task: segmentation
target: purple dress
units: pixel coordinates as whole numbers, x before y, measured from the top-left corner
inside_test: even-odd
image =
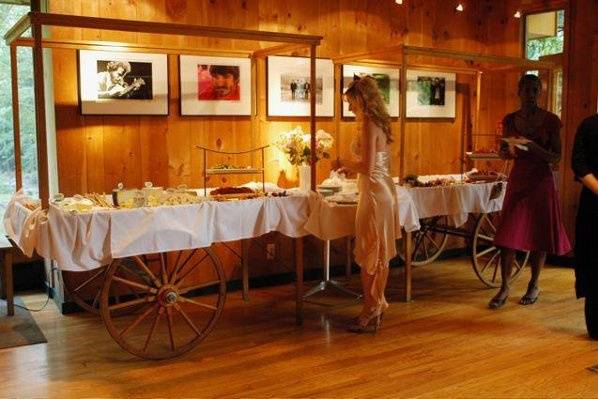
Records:
[[[530,151],[523,151],[516,148],[517,155],[509,178],[501,215],[501,222],[497,229],[494,241],[496,246],[518,250],[533,251],[543,251],[551,254],[562,255],[567,253],[572,249],[562,222],[559,200],[550,164]],[[517,131],[515,124],[515,113],[506,116],[503,121],[504,137],[523,136],[535,142],[545,149],[550,150],[550,135],[559,130],[562,125],[559,118],[551,112],[547,114],[542,125],[533,136],[525,136]]]

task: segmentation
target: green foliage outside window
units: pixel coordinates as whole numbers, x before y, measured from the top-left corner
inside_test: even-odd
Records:
[[[25,190],[33,195],[37,195],[37,169],[36,146],[35,114],[33,84],[32,59],[31,48],[19,48],[18,53],[20,122],[21,130],[21,150],[23,177],[23,183]],[[15,173],[12,113],[10,55],[10,48],[0,41],[0,94],[0,145],[0,218],[3,213],[4,206],[15,190]],[[0,32],[3,36],[21,17],[29,11],[29,7],[5,4],[0,4]]]
[[[557,54],[563,53],[564,47],[564,22],[565,14],[564,10],[559,10],[557,13],[557,25],[556,36],[544,38],[527,40],[526,45],[526,55],[528,59],[537,60],[542,56]]]

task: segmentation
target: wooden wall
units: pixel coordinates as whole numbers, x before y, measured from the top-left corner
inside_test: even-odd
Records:
[[[111,190],[119,181],[136,188],[149,179],[158,185],[173,186],[184,184],[196,187],[201,185],[201,153],[193,147],[199,145],[216,148],[219,141],[223,150],[232,150],[270,143],[275,136],[301,123],[307,131],[306,119],[288,118],[270,119],[266,117],[265,68],[263,61],[258,64],[257,90],[259,109],[259,131],[251,138],[249,118],[231,117],[179,117],[178,69],[176,56],[169,56],[170,78],[170,117],[83,117],[78,114],[76,75],[76,52],[72,50],[55,50],[54,57],[56,85],[55,89],[60,190],[67,194]],[[317,56],[328,57],[402,43],[484,53],[504,50],[490,40],[501,21],[502,8],[490,0],[466,2],[466,13],[455,12],[452,3],[444,1],[410,1],[399,7],[392,0],[362,1],[337,0],[323,2],[310,0],[299,3],[274,0],[213,0],[209,1],[161,0],[88,0],[84,1],[50,0],[49,7],[51,12],[106,17],[184,23],[315,34],[325,36]],[[457,119],[445,121],[408,121],[406,135],[406,171],[398,171],[400,147],[398,137],[393,147],[394,158],[393,174],[458,172],[462,131],[472,124],[471,107],[475,102],[475,81],[466,75],[458,75]],[[253,44],[215,39],[204,40],[195,38],[90,30],[56,29],[51,33],[55,37],[122,41],[146,44],[165,44],[184,47],[205,46],[220,48],[248,49]],[[334,118],[320,118],[317,126],[335,134],[339,155],[347,157],[350,138],[356,127],[350,120],[336,123]],[[296,174],[276,150],[269,150],[268,179],[286,186],[296,185]],[[319,180],[327,175],[329,164],[323,161],[319,168]],[[393,124],[398,136],[399,121]]]

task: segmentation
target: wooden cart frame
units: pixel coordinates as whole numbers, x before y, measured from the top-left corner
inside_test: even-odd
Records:
[[[399,169],[401,175],[405,176],[405,146],[407,115],[407,69],[432,70],[441,70],[458,74],[474,75],[476,79],[476,94],[475,112],[473,118],[473,132],[479,134],[483,75],[493,72],[501,72],[535,70],[548,71],[547,91],[548,107],[552,108],[553,71],[559,67],[555,63],[547,61],[536,61],[513,57],[477,54],[454,50],[420,47],[399,44],[370,51],[343,55],[333,59],[340,80],[339,87],[343,88],[341,68],[343,64],[354,63],[369,66],[379,66],[400,67],[400,152]],[[461,228],[456,228],[449,225],[445,216],[440,216],[420,220],[421,230],[412,234],[413,244],[401,246],[402,256],[415,266],[431,263],[441,255],[447,243],[449,235],[462,237],[470,242],[472,265],[478,278],[489,287],[499,287],[501,282],[497,278],[499,268],[500,250],[492,245],[498,215],[482,214],[476,216],[476,222],[473,231]],[[467,124],[463,124],[460,160],[460,173],[463,178],[465,167],[471,163],[466,160],[466,151],[473,143],[466,143],[468,136]],[[513,271],[512,280],[521,274],[530,254],[525,252],[519,254]],[[426,63],[418,62],[418,57],[440,61],[452,61],[452,65],[445,65],[441,62]],[[336,117],[338,131],[341,117]],[[454,64],[462,60],[462,65]],[[432,248],[429,252],[428,245]]]
[[[22,188],[17,59],[17,46],[32,47],[33,62],[39,192],[43,209],[47,209],[49,204],[49,186],[43,52],[45,48],[106,50],[116,45],[135,52],[148,51],[169,54],[244,55],[252,59],[252,76],[254,80],[257,73],[257,60],[266,56],[308,49],[310,61],[310,85],[316,87],[316,51],[322,40],[321,36],[167,23],[92,17],[41,12],[40,0],[32,0],[31,11],[17,22],[4,36],[6,44],[10,46],[14,137],[17,190]],[[102,289],[88,308],[99,307],[108,331],[123,348],[136,355],[148,358],[164,358],[176,356],[194,347],[210,332],[224,305],[223,276],[219,259],[210,248],[199,248],[192,251],[204,251],[207,259],[211,259],[214,269],[219,277],[219,299],[216,304],[214,318],[199,330],[187,317],[183,316],[188,325],[196,334],[191,341],[182,346],[175,345],[173,338],[176,334],[171,329],[171,311],[176,308],[177,298],[182,298],[171,283],[176,282],[171,272],[165,270],[169,257],[164,254],[150,254],[138,256],[127,260],[115,260],[109,267],[99,271],[83,283],[90,284],[99,279]],[[257,48],[262,43],[271,43],[270,47],[258,48],[253,51],[220,51],[202,48],[178,48],[81,40],[68,40],[44,38],[41,31],[45,27],[88,28],[105,30],[202,37],[212,37],[255,42]],[[168,318],[170,349],[160,353],[152,352],[147,343],[141,349],[131,347],[123,337],[125,331],[117,331],[111,327],[113,312],[124,309],[123,304],[113,303],[109,285],[117,281],[132,288],[153,294],[138,302],[139,306],[150,301],[160,308],[152,323],[147,340],[151,338],[162,315]],[[303,324],[303,238],[294,238],[294,254],[296,277],[296,324]],[[316,112],[316,99],[313,95],[310,100],[310,112],[311,150],[315,154]],[[130,264],[135,264],[138,272],[146,274],[141,281],[129,280],[118,274],[119,269],[131,273]],[[258,128],[257,113],[257,97],[253,87],[253,96],[251,118],[251,132]],[[315,190],[316,182],[315,159],[312,159],[311,187]],[[179,252],[173,264],[175,272],[181,265],[182,252]],[[144,312],[130,324],[134,327],[149,315]],[[147,266],[151,262],[159,264],[159,273]],[[21,37],[29,28],[33,34],[31,38]],[[244,272],[244,290],[247,283]],[[73,291],[82,288],[78,286]]]

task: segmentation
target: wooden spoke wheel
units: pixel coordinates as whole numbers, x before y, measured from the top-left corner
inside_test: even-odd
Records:
[[[135,270],[131,272],[132,267],[123,267],[123,262],[115,262],[108,268],[100,299],[100,310],[105,325],[112,338],[126,351],[142,358],[153,359],[162,359],[176,357],[192,349],[211,332],[220,316],[225,303],[226,289],[225,275],[220,261],[210,248],[191,250],[131,257],[135,264]],[[117,303],[110,300],[110,292],[123,290],[126,285],[136,291],[138,297]],[[121,310],[130,308],[138,308],[136,312],[123,314]]]
[[[412,246],[413,250],[412,255],[412,265],[417,266],[429,264],[438,258],[442,253],[446,246],[448,239],[448,234],[446,231],[448,220],[446,216],[440,216],[420,220],[421,229],[412,234]],[[399,256],[404,260],[404,243],[401,239],[398,249]]]
[[[501,250],[493,245],[496,228],[500,222],[500,212],[496,212],[491,214],[484,214],[479,217],[474,232],[472,248],[472,263],[474,271],[480,280],[489,287],[497,288],[501,286],[502,281],[500,268],[501,260]],[[521,251],[517,251],[515,257],[511,275],[510,281],[514,281],[522,272],[526,265],[529,258],[529,252]]]
[[[62,277],[64,289],[67,294],[75,303],[88,312],[100,315],[99,307],[101,292],[103,287],[108,266],[104,266],[90,271],[88,276],[83,279],[78,278],[77,275],[83,274],[78,272],[62,272]],[[139,297],[139,290],[128,286],[118,291],[112,291],[110,294],[110,301],[114,303],[118,303],[127,299]],[[122,268],[133,272],[136,268],[131,258],[125,258],[112,261],[120,263]],[[136,308],[127,308],[120,311],[122,313],[132,312]]]

